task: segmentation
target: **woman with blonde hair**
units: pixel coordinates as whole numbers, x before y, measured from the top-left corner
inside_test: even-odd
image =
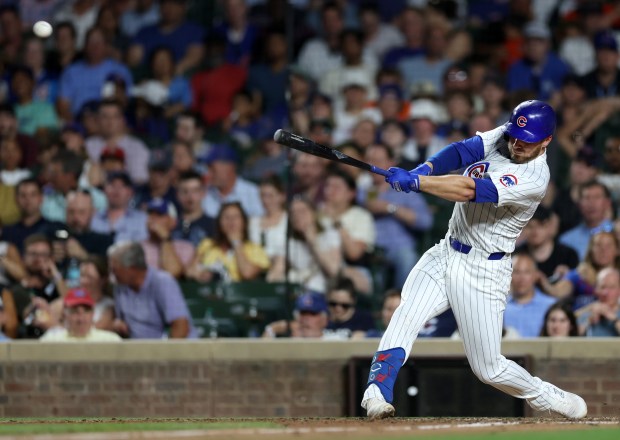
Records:
[[[600,232],[591,236],[585,258],[576,268],[567,272],[564,277],[555,283],[550,282],[547,277],[541,274],[540,283],[543,291],[559,299],[571,298],[574,303],[573,308],[575,309],[594,301],[594,290],[597,274],[603,269],[609,267],[620,268],[620,244],[614,232]]]

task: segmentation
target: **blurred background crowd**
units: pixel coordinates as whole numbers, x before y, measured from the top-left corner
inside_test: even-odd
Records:
[[[446,145],[506,123],[513,106],[526,99],[546,100],[556,109],[559,125],[547,153],[552,179],[546,197],[520,239],[513,258],[514,276],[505,314],[505,337],[568,336],[618,336],[620,327],[620,222],[616,221],[620,193],[619,0],[346,0],[0,0],[0,339],[39,338],[52,341],[235,336],[352,338],[380,336],[400,298],[398,290],[420,254],[444,235],[453,204],[419,194],[395,193],[380,177],[305,154],[295,154],[272,140],[275,130],[285,128],[383,168],[413,168]],[[423,336],[459,337],[453,316],[448,311],[427,323]]]

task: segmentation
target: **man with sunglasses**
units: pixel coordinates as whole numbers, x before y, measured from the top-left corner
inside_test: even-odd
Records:
[[[357,300],[357,295],[352,281],[346,278],[340,278],[327,293],[327,301],[329,313],[329,323],[325,332],[328,336],[337,338],[347,339],[353,337],[365,337],[367,331],[375,329],[375,324],[371,314],[367,311],[356,308]]]
[[[587,413],[587,405],[582,398],[531,375],[523,368],[501,354],[502,323],[512,274],[511,256],[516,240],[544,197],[550,178],[545,151],[552,139],[557,121],[553,108],[542,101],[530,100],[517,105],[507,123],[487,132],[479,132],[473,137],[450,144],[412,171],[392,167],[386,180],[396,191],[428,193],[456,203],[446,237],[426,252],[411,271],[402,289],[402,301],[393,316],[374,356],[362,404],[370,418],[379,419],[393,416],[396,410],[391,404],[396,376],[410,354],[413,344],[424,324],[431,318],[449,309],[454,312],[469,363],[475,375],[482,381],[514,397],[524,399],[536,411],[552,411],[572,419],[584,418]],[[462,175],[449,173],[458,169],[466,169]]]

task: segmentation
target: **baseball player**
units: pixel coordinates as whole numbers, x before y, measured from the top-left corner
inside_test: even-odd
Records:
[[[584,418],[588,408],[582,398],[532,376],[519,365],[505,358],[500,352],[504,310],[512,272],[510,253],[515,249],[515,241],[543,198],[549,181],[549,171],[546,161],[546,149],[552,138],[556,122],[555,112],[547,103],[531,100],[520,103],[514,110],[508,123],[497,128],[449,145],[412,171],[390,167],[391,175],[385,179],[397,191],[427,193],[456,202],[446,237],[426,252],[408,275],[402,290],[402,302],[396,310],[374,356],[362,404],[370,418],[377,419],[393,416],[395,411],[392,405],[394,383],[399,370],[408,358],[414,341],[426,321],[450,308],[454,312],[469,363],[474,373],[481,381],[515,397],[525,399],[532,408],[541,411],[550,410],[572,419]],[[463,175],[446,173],[465,168]]]

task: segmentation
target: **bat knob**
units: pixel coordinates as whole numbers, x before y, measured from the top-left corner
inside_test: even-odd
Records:
[[[278,143],[280,143],[282,136],[283,129],[278,129],[274,134],[274,141]]]

